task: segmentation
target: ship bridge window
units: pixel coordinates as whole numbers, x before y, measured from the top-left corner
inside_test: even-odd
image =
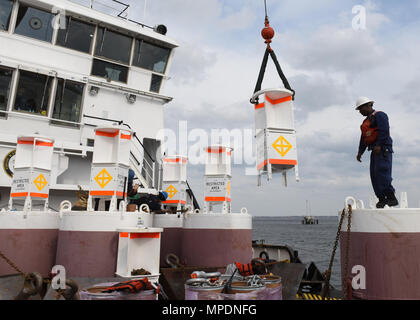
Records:
[[[67,80],[63,79],[58,79],[55,100],[54,108],[52,118],[62,120],[74,122],[79,122],[80,120],[83,93],[85,85],[82,83]]]
[[[151,80],[150,91],[153,92],[159,93],[163,77],[159,75],[153,74],[152,75]]]
[[[93,25],[76,20],[71,17],[66,17],[66,29],[59,29],[57,37],[57,45],[87,53],[90,53],[91,45],[95,29]]]
[[[11,86],[11,82],[13,71],[9,69],[6,69],[0,68],[0,113],[0,117],[4,117],[6,114],[2,112],[1,111],[6,111],[9,99],[10,88]]]
[[[129,37],[110,30],[106,28],[99,27],[96,41],[95,56],[107,58],[118,62],[123,63],[128,65],[130,57],[131,52],[132,38]]]
[[[0,30],[4,30],[7,31],[8,29],[9,24],[12,10],[13,5],[13,1],[11,0],[0,0]]]
[[[170,53],[170,49],[157,46],[149,43],[145,41],[136,39],[135,44],[135,50],[134,54],[133,65],[156,72],[163,73],[165,72],[166,67]]]
[[[16,23],[15,33],[33,38],[44,41],[51,42],[53,33],[53,26],[52,22],[54,18],[53,14],[42,10],[27,6],[21,3],[20,2]]]
[[[92,75],[105,78],[110,81],[117,81],[127,83],[128,71],[128,67],[96,59],[94,59],[92,67]]]
[[[19,79],[16,97],[14,105],[14,110],[28,112],[47,116],[47,110],[51,89],[52,77],[36,73],[20,70],[19,73]]]

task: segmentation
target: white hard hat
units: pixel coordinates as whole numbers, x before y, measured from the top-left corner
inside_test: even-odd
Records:
[[[368,103],[374,103],[374,101],[366,97],[361,97],[357,99],[356,104],[356,110],[358,110],[360,106],[361,106]]]

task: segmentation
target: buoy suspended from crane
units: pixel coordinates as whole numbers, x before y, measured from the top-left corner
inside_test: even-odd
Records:
[[[273,173],[283,173],[284,183],[287,187],[287,177],[286,172],[294,168],[295,170],[296,181],[299,181],[296,140],[296,132],[294,125],[293,103],[295,96],[295,92],[291,87],[284,74],[273,50],[270,45],[275,34],[274,30],[270,25],[267,13],[266,1],[264,1],[265,5],[265,16],[264,27],[260,33],[267,44],[254,92],[250,100],[251,103],[255,105],[255,130],[257,157],[258,185],[261,186],[261,175],[266,174],[268,180],[271,180]],[[279,88],[261,89],[262,84],[269,56],[271,57],[276,67],[278,73],[283,83],[284,88]],[[259,102],[260,96],[263,96],[264,102]]]

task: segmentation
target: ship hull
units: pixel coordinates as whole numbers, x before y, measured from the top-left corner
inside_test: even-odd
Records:
[[[183,258],[186,264],[192,266],[215,266],[224,267],[229,264],[236,262],[245,263],[249,263],[252,258],[252,230],[244,229],[233,229],[229,230],[221,229],[188,229],[184,230],[183,241]]]
[[[83,277],[102,278],[115,276],[117,264],[119,234],[116,228],[123,227],[134,227],[140,215],[146,227],[151,226],[153,218],[150,214],[127,213],[95,212],[65,212],[61,220],[58,238],[56,263],[65,267],[67,277]]]
[[[20,269],[24,273],[38,272],[45,277],[51,272],[52,268],[55,264],[55,256],[58,234],[58,229],[2,229],[0,232],[0,246],[2,253]],[[2,259],[0,259],[0,276],[16,274],[18,272]]]
[[[215,214],[207,213],[205,214],[192,214],[185,217],[182,244],[182,256],[187,265],[220,266],[222,267],[235,262],[248,263],[252,260],[252,216],[248,214],[237,213],[223,214]]]
[[[252,216],[248,214],[244,214],[190,213],[191,214],[180,215],[168,214],[164,215],[158,214],[154,215],[153,222],[154,227],[159,227],[164,229],[161,241],[161,251],[160,266],[167,266],[166,257],[170,254],[175,254],[179,259],[181,264],[188,266],[223,266],[235,262],[248,263],[252,258]]]
[[[49,275],[55,262],[57,243],[59,218],[57,213],[48,213],[30,212],[26,213],[14,211],[10,213],[0,213],[0,251],[20,270],[25,273],[38,272],[45,276]],[[19,272],[11,267],[4,259],[0,259],[0,276],[11,275]]]
[[[65,267],[66,275],[70,277],[92,277],[96,278],[105,277],[114,277],[117,263],[118,245],[118,232],[80,231],[60,231],[58,239],[56,263]]]
[[[183,232],[182,228],[174,228],[166,227],[162,233],[161,242],[161,247],[160,266],[169,266],[166,260],[169,254],[175,254],[178,258],[182,258],[182,240]],[[180,263],[183,264],[183,262],[181,259]]]
[[[389,299],[393,300],[402,299],[420,299],[420,280],[419,276],[420,264],[420,209],[415,210],[409,209],[393,209],[389,210],[353,210],[352,217],[350,239],[348,239],[347,225],[344,223],[340,237],[341,267],[343,284],[346,280],[350,287],[349,298],[362,299]],[[348,271],[347,278],[345,268],[348,264]],[[347,254],[347,244],[349,240],[349,248]],[[346,257],[348,253],[348,262]]]
[[[164,230],[161,235],[160,264],[162,267],[167,266],[171,266],[166,262],[168,254],[174,254],[180,259],[180,263],[184,265],[182,258],[182,249],[183,229],[183,225],[184,217],[180,214],[155,214],[153,220],[153,227],[163,228]]]

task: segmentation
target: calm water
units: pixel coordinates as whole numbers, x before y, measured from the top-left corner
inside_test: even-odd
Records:
[[[298,251],[301,261],[308,264],[313,261],[321,272],[325,272],[328,267],[338,227],[338,218],[334,216],[332,217],[315,217],[319,223],[318,225],[303,225],[301,221],[303,217],[253,217],[253,240],[257,240],[264,239],[266,244],[287,245]],[[331,278],[331,284],[338,289],[341,288],[340,271],[340,246],[338,245],[333,266]]]

